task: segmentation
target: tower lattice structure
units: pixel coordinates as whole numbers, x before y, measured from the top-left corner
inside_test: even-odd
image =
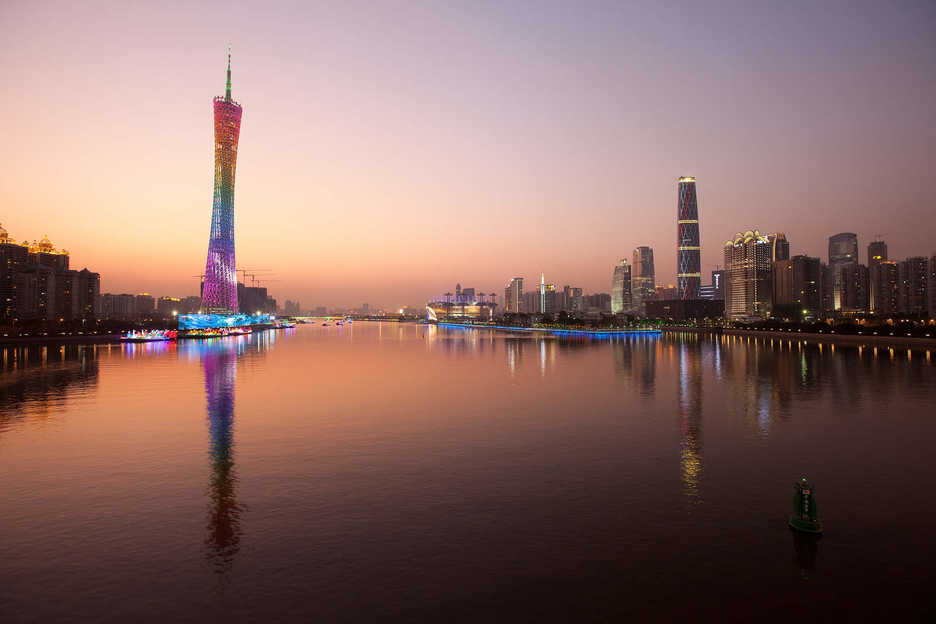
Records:
[[[236,313],[238,309],[234,231],[234,188],[237,152],[242,112],[242,107],[231,98],[230,51],[228,56],[227,79],[225,97],[214,97],[215,153],[214,191],[211,226],[202,297],[202,311],[208,313]]]
[[[697,202],[695,178],[691,177],[683,177],[678,180],[677,253],[677,290],[679,299],[698,299],[701,281],[700,238],[698,208]]]

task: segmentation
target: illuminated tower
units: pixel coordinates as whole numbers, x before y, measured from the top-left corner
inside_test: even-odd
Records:
[[[691,177],[682,177],[678,179],[677,256],[677,290],[679,299],[698,299],[701,282],[700,241],[699,222],[695,178]]]
[[[632,293],[632,270],[626,259],[622,259],[614,268],[612,281],[611,300],[611,310],[612,314],[628,313],[631,312]]]
[[[206,313],[237,313],[238,307],[235,256],[233,203],[237,150],[242,112],[241,106],[231,98],[231,75],[229,50],[225,97],[214,97],[215,147],[215,172],[212,217],[204,284],[202,294],[202,311]]]
[[[652,248],[646,246],[636,247],[633,253],[632,272],[632,306],[638,314],[644,314],[644,303],[651,298],[655,289],[655,272]]]

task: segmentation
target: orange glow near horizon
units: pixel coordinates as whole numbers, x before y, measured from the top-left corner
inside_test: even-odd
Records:
[[[181,296],[197,294],[206,254],[212,195],[212,98],[224,92],[227,43],[233,41],[233,95],[244,106],[235,191],[236,254],[238,267],[269,269],[267,288],[280,302],[299,299],[303,307],[372,305],[394,310],[454,289],[455,283],[500,295],[509,277],[545,274],[548,282],[610,293],[613,265],[641,245],[653,246],[658,283],[674,282],[676,267],[676,184],[685,172],[698,179],[703,284],[722,259],[722,242],[743,226],[788,233],[792,251],[826,258],[828,235],[855,230],[862,248],[881,232],[893,258],[932,254],[935,236],[928,170],[936,158],[931,112],[936,84],[919,78],[936,68],[931,32],[935,17],[874,10],[845,24],[837,12],[819,7],[769,7],[765,16],[743,11],[727,26],[717,11],[686,15],[665,6],[593,8],[568,19],[568,9],[461,5],[398,8],[352,3],[308,9],[259,3],[236,8],[225,5],[180,9],[101,2],[87,6],[55,2],[6,8],[0,75],[10,97],[0,99],[6,149],[0,155],[0,221],[14,240],[48,238],[71,253],[72,266],[101,272],[102,291]],[[758,31],[767,18],[776,37],[739,39],[730,33]]]

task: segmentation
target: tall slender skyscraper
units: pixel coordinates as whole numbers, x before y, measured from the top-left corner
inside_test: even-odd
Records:
[[[508,282],[505,288],[504,301],[505,312],[512,313],[519,313],[523,311],[523,277],[515,277]]]
[[[843,309],[842,292],[843,288],[842,277],[842,269],[856,267],[858,263],[858,248],[857,235],[853,233],[840,233],[829,237],[829,266],[833,272],[833,310],[838,311]]]
[[[678,299],[698,299],[701,282],[700,241],[699,221],[695,177],[681,177],[678,181],[677,231],[677,287]]]
[[[888,260],[887,246],[885,242],[881,240],[875,240],[870,243],[868,247],[869,293],[869,304],[871,314],[880,314],[882,310],[886,310],[886,306],[882,299],[886,294],[887,290],[886,285],[882,281],[882,277],[887,274],[881,270],[881,263]]]
[[[633,253],[632,272],[632,305],[637,313],[644,313],[643,305],[651,296],[655,289],[655,273],[652,247],[642,246],[636,248]]]
[[[632,279],[631,272],[631,268],[626,259],[622,259],[614,268],[612,281],[611,298],[611,314],[627,313],[631,312],[632,292],[631,283]]]
[[[238,312],[235,254],[233,204],[237,150],[242,113],[242,107],[231,98],[231,75],[229,50],[225,97],[214,97],[215,147],[215,172],[212,217],[204,284],[202,294],[202,311],[208,313],[223,313],[232,314]]]

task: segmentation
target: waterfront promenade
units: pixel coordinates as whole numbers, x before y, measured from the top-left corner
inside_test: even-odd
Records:
[[[902,348],[923,349],[927,350],[936,349],[936,337],[924,337],[870,334],[843,334],[832,331],[823,333],[775,330],[762,330],[727,328],[704,328],[673,326],[664,326],[661,331],[665,334],[673,334],[686,333],[720,335],[753,338],[766,338],[788,340],[804,341],[809,343],[863,346],[863,345]]]

